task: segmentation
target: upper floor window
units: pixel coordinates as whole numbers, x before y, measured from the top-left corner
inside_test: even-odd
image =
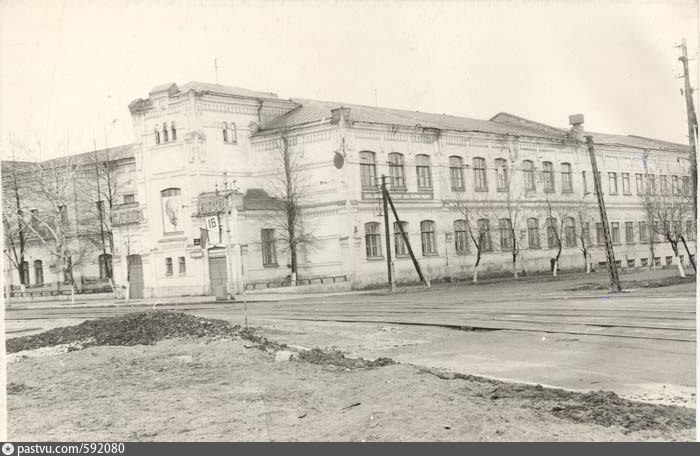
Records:
[[[449,157],[450,174],[450,178],[451,186],[452,190],[464,190],[465,187],[464,184],[463,161],[462,157],[454,156]]]
[[[406,187],[404,171],[404,162],[403,155],[399,153],[389,153],[388,157],[389,159],[389,167],[391,182],[391,187],[394,189],[405,189]]]
[[[177,132],[174,120],[172,123],[171,121],[171,131],[172,141],[177,141]]]
[[[419,190],[427,190],[432,189],[431,175],[430,170],[430,157],[426,155],[416,155],[416,162],[417,182]]]
[[[655,195],[656,193],[656,180],[654,175],[648,175],[647,178],[647,193],[650,195]]]
[[[660,186],[660,194],[664,195],[668,193],[668,185],[667,176],[665,175],[660,175],[660,182],[659,180]]]
[[[561,163],[562,188],[562,192],[567,193],[573,192],[572,173],[572,169],[570,163]]]
[[[435,231],[435,225],[433,221],[425,220],[420,222],[421,231],[422,251],[424,256],[425,255],[433,254],[437,253]]]
[[[536,188],[535,180],[534,175],[534,163],[529,160],[523,160],[523,178],[524,182],[523,182],[525,190],[535,190]]]
[[[610,172],[608,173],[609,179],[609,194],[614,195],[618,194],[617,173],[615,172]]]
[[[167,142],[166,143],[169,141],[168,134],[167,122],[163,122],[162,127],[163,138],[163,142]]]
[[[366,252],[367,258],[377,258],[382,257],[381,245],[381,241],[380,224],[376,222],[365,223],[365,234]]]
[[[126,204],[134,203],[135,201],[135,195],[133,194],[124,194],[123,197],[123,203]]]
[[[161,141],[160,136],[160,132],[158,128],[157,127],[153,129],[155,130],[154,131],[155,143],[156,145],[160,144]]]
[[[672,176],[672,193],[675,195],[680,193],[679,181],[678,176],[674,176],[676,175]]]
[[[630,178],[629,173],[622,173],[622,186],[623,194],[628,195],[632,194],[631,193],[630,184]]]
[[[636,191],[637,195],[642,195],[644,194],[644,190],[643,175],[640,173],[636,173],[635,178],[636,176]]]
[[[504,159],[496,159],[495,161],[497,184],[497,191],[506,191],[508,188],[508,176],[507,161]]]
[[[689,176],[683,176],[682,179],[682,193],[685,195],[689,195],[691,192],[690,184],[690,180]]]
[[[181,210],[182,206],[181,201],[181,192],[179,188],[172,188],[161,191],[161,205],[164,233],[168,233],[181,231]]]
[[[486,162],[484,158],[478,157],[473,158],[474,180],[474,186],[475,190],[480,191],[487,191],[486,168]]]
[[[619,244],[620,242],[620,233],[619,222],[612,222],[610,223],[611,227],[611,239],[613,244]]]
[[[554,181],[554,171],[553,166],[551,162],[545,161],[543,164],[543,169],[542,173],[543,177],[544,189],[545,192],[555,192]]]
[[[222,131],[223,139],[224,143],[237,144],[237,131],[235,122],[230,123],[224,122],[222,125]]]
[[[589,193],[587,180],[587,176],[586,171],[582,171],[582,182],[584,196],[585,195]]]
[[[361,184],[363,189],[374,189],[376,186],[376,175],[375,152],[364,151],[360,153],[361,182]]]

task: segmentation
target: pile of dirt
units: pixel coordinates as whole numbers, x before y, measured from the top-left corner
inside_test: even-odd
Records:
[[[650,404],[623,399],[613,392],[601,391],[581,393],[552,388],[545,388],[540,385],[530,385],[501,383],[489,394],[492,400],[511,398],[530,400],[526,406],[547,411],[553,415],[577,423],[592,423],[606,427],[619,426],[628,431],[690,429],[695,427],[695,410],[684,407]]]
[[[111,345],[121,346],[150,345],[165,339],[185,337],[199,338],[206,337],[234,337],[242,335],[240,326],[234,326],[223,320],[201,318],[178,312],[156,311],[148,311],[85,321],[79,325],[55,328],[39,334],[9,339],[6,342],[7,353],[12,353],[57,345],[68,344],[76,350],[92,346]]]
[[[334,366],[347,369],[372,368],[381,367],[396,364],[395,361],[388,358],[378,358],[372,361],[362,358],[347,358],[344,353],[338,350],[323,350],[316,348],[299,353],[299,360],[314,364]]]
[[[657,279],[641,280],[636,280],[622,281],[620,286],[624,289],[655,288],[676,285],[686,283],[694,283],[696,279],[694,275],[689,275],[686,277],[674,276]],[[580,284],[573,287],[564,289],[563,291],[583,291],[606,290],[610,289],[609,283],[587,282],[589,283]]]

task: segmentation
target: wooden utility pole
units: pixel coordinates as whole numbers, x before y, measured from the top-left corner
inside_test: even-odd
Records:
[[[399,218],[391,197],[387,190],[386,194],[386,198],[387,198],[393,213],[401,235],[403,239],[413,263],[416,271],[421,281],[429,288],[430,284],[424,276],[417,260],[412,249],[411,245],[406,232],[404,231],[402,223]]]
[[[386,176],[382,174],[381,178],[382,182],[381,185],[383,205],[383,211],[385,230],[387,265],[387,274],[390,291],[393,292],[397,289],[392,274],[392,269],[391,248],[388,209],[388,193],[386,185]]]
[[[683,39],[680,45],[682,56],[678,58],[682,62],[683,68],[684,88],[684,92],[686,103],[690,157],[691,175],[692,187],[694,220],[697,220],[697,166],[696,147],[698,131],[698,126],[696,114],[694,106],[693,95],[693,89],[690,83],[688,64],[687,48],[685,39]]]
[[[611,289],[618,292],[622,291],[619,278],[611,240],[607,215],[604,202],[601,183],[597,165],[593,140],[593,136],[587,135],[586,138],[592,169],[594,182],[594,186],[597,198],[601,219],[606,250],[608,269],[610,275]]]

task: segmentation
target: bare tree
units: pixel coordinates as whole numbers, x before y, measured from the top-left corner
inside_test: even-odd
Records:
[[[444,202],[445,204],[453,210],[459,213],[464,220],[467,234],[476,252],[472,278],[473,283],[478,283],[478,273],[482,258],[484,253],[492,250],[491,228],[489,218],[491,211],[490,204],[485,194],[476,194],[471,198],[465,192],[455,193],[455,198]]]
[[[575,215],[575,219],[578,225],[578,230],[576,230],[578,240],[580,244],[579,246],[583,256],[585,265],[585,269],[587,274],[591,272],[590,243],[590,224],[595,214],[596,207],[590,193],[586,193],[573,199],[571,206],[571,213]]]
[[[13,268],[18,271],[21,290],[24,293],[26,285],[25,256],[27,245],[27,229],[24,222],[25,215],[22,209],[22,203],[24,199],[24,191],[22,186],[20,186],[18,175],[18,169],[19,163],[15,161],[14,145],[11,143],[13,149],[12,160],[4,163],[6,168],[9,173],[9,179],[6,180],[7,184],[3,189],[3,205],[2,210],[4,234],[4,239],[3,252]]]
[[[549,248],[556,248],[556,255],[550,260],[552,268],[553,276],[557,278],[559,267],[559,260],[561,256],[563,246],[562,235],[567,221],[570,217],[570,211],[568,205],[561,202],[556,202],[553,204],[548,194],[545,201],[545,207],[547,218],[545,223],[548,245]]]
[[[522,184],[522,180],[516,176],[515,169],[511,169],[510,176],[507,169],[501,170],[497,169],[497,179],[501,179],[499,191],[498,195],[502,195],[502,200],[491,206],[492,214],[499,224],[501,247],[504,251],[510,251],[512,262],[512,267],[514,279],[518,280],[518,274],[517,261],[522,248],[522,244],[524,237],[522,230],[524,224],[523,211],[523,204],[524,188]],[[498,173],[503,172],[502,178]]]
[[[314,246],[315,240],[306,220],[305,207],[309,201],[310,186],[305,174],[302,151],[294,149],[289,133],[286,129],[281,129],[277,145],[270,155],[271,172],[267,181],[268,192],[273,199],[275,209],[267,221],[269,225],[275,228],[275,232],[282,234],[276,236],[281,243],[281,250],[288,253],[290,257],[291,277],[291,284],[296,284],[298,272],[298,254],[300,249]]]

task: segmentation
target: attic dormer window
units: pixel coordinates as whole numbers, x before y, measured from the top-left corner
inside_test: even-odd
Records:
[[[163,142],[168,142],[168,132],[167,125],[164,121],[162,128],[163,134]]]
[[[222,124],[223,142],[233,144],[237,143],[237,136],[236,127],[235,123],[227,123],[225,122]]]
[[[172,141],[177,141],[177,136],[175,122],[173,122],[175,121],[171,122],[171,131]]]
[[[155,143],[156,145],[160,144],[160,133],[157,127],[155,128],[154,129]]]

